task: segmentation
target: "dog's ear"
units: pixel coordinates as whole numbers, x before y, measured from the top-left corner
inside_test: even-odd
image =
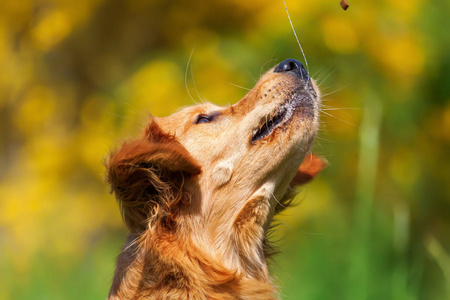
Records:
[[[320,171],[326,167],[328,163],[324,158],[317,156],[313,154],[308,154],[304,159],[299,168],[295,176],[291,182],[291,186],[297,186],[305,184],[312,180],[316,176],[320,173]]]
[[[163,132],[154,120],[151,120],[143,137],[123,143],[120,149],[112,153],[107,164],[107,179],[120,204],[124,220],[131,232],[139,232],[145,229],[149,222],[156,221],[156,216],[163,218],[170,217],[174,212],[174,208],[184,195],[183,185],[186,180],[201,173],[201,168],[184,147],[173,137]]]

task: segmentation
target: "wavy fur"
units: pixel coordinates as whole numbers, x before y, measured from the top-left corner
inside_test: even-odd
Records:
[[[109,299],[277,299],[277,288],[272,282],[267,267],[266,259],[273,251],[266,238],[273,216],[289,206],[295,194],[295,186],[305,184],[316,176],[325,165],[324,159],[308,154],[317,131],[319,92],[313,81],[288,73],[281,73],[270,70],[244,98],[233,106],[219,107],[208,103],[184,109],[166,118],[150,118],[142,136],[124,142],[118,150],[112,152],[107,163],[107,180],[118,201],[124,221],[131,232],[119,256]]]

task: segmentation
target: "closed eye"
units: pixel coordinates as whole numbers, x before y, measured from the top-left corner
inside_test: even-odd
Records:
[[[194,124],[207,123],[211,122],[212,121],[218,116],[220,115],[220,112],[215,112],[209,115],[203,114],[198,115],[194,123]]]
[[[203,115],[199,115],[196,120],[195,123],[195,124],[206,123],[210,122],[212,121],[212,117],[211,116]]]

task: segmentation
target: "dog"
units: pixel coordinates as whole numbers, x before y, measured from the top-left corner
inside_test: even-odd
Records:
[[[124,142],[118,149],[112,152],[106,163],[106,177],[118,201],[124,221],[131,232],[118,258],[113,282],[108,299],[277,299],[277,289],[269,274],[266,260],[272,250],[266,236],[274,216],[289,205],[295,194],[294,188],[312,180],[325,166],[325,160],[310,152],[318,127],[321,101],[319,89],[298,60],[289,59],[282,62],[263,75],[252,90],[236,104],[222,107],[207,103],[185,108],[165,118],[150,117],[141,136]]]

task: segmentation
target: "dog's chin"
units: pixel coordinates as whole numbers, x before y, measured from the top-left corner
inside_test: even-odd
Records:
[[[318,130],[318,118],[320,99],[314,91],[311,84],[308,92],[302,84],[301,89],[297,88],[292,92],[287,91],[286,94],[290,96],[276,109],[259,130],[254,131],[251,142],[257,152],[261,152],[265,153],[264,163],[259,164],[260,169],[254,171],[262,177],[256,182],[264,182],[257,190],[254,194],[259,194],[264,191],[267,193],[266,198],[272,202],[271,206],[277,205],[276,201],[285,195],[289,183],[295,175],[306,154],[310,151]]]

